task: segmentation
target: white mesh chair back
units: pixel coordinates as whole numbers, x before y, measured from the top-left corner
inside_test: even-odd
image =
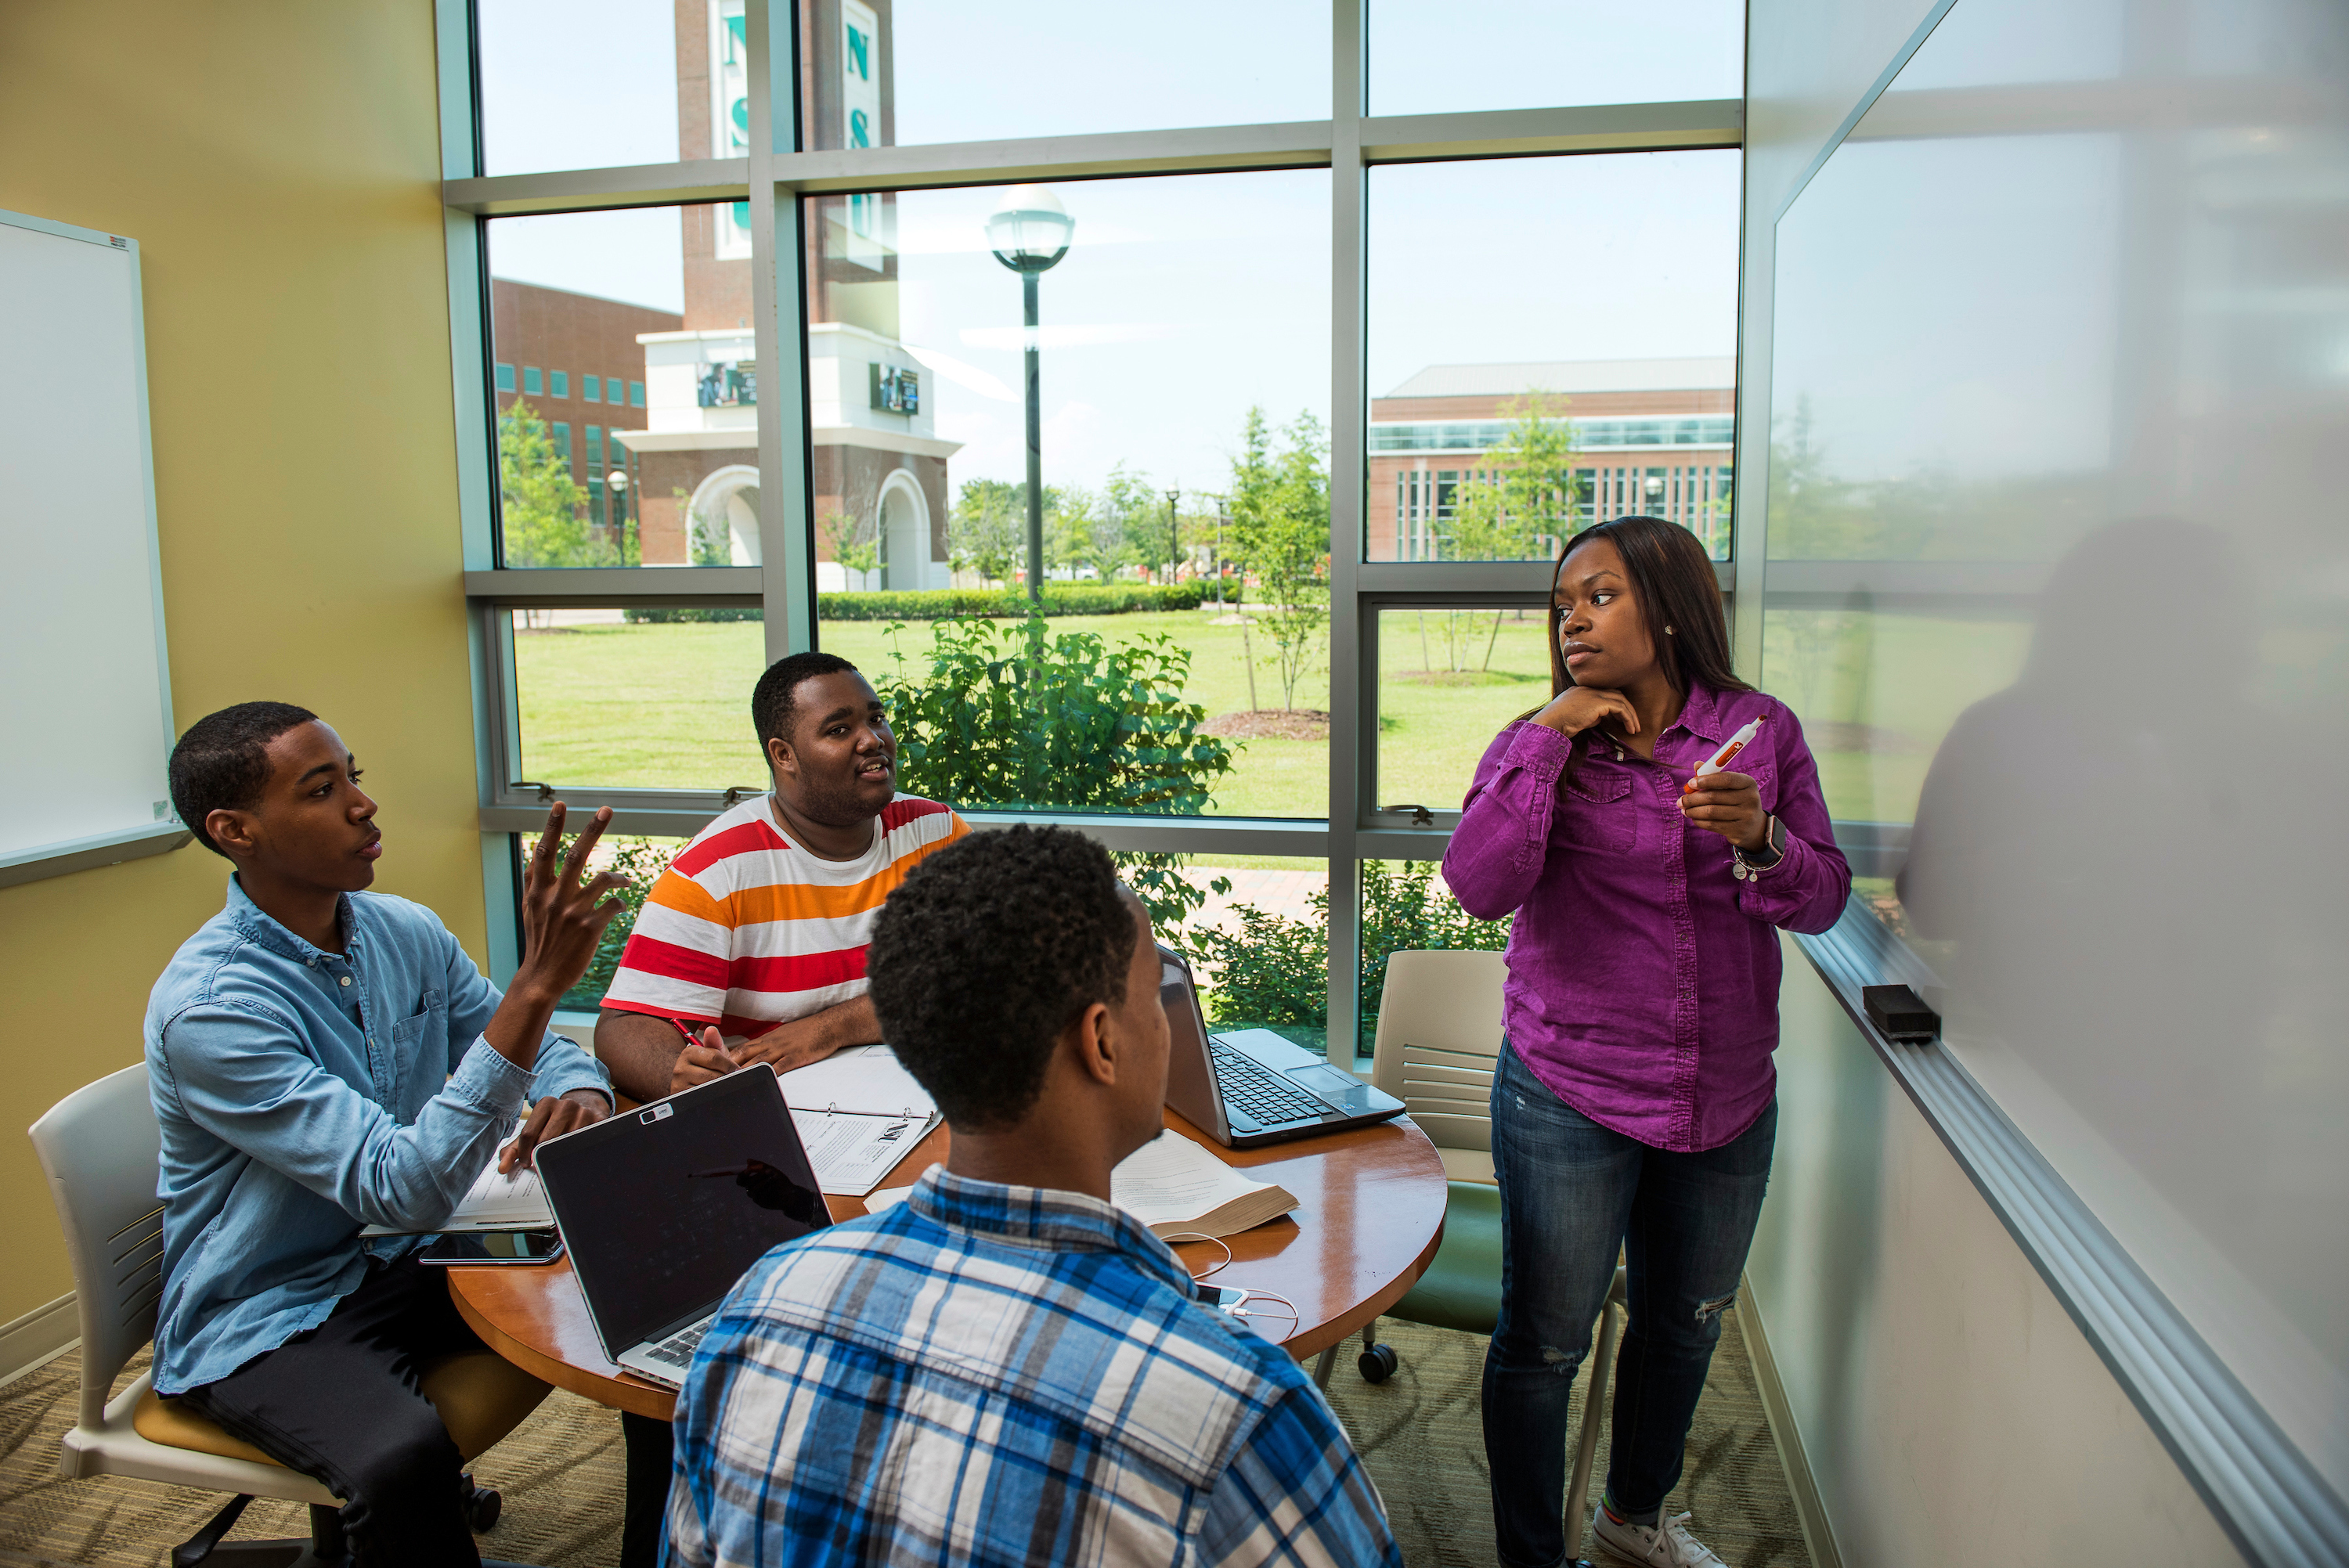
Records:
[[[29,1130],[65,1233],[76,1284],[81,1336],[81,1423],[95,1428],[103,1420],[107,1392],[122,1367],[151,1339],[162,1285],[162,1205],[157,1197],[160,1138],[150,1099],[148,1069],[143,1063],[111,1074],[67,1096]]]
[[[1489,1092],[1503,1037],[1503,988],[1507,970],[1501,952],[1451,950],[1402,950],[1389,954],[1375,1039],[1372,1080],[1376,1088],[1402,1100],[1414,1121],[1439,1149],[1490,1150]]]

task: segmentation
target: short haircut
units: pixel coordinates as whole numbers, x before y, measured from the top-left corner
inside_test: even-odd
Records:
[[[855,665],[838,655],[815,650],[791,655],[769,666],[755,686],[751,705],[762,757],[770,739],[780,738],[791,743],[791,727],[798,717],[794,697],[799,686],[808,679],[841,672],[858,673]]]
[[[205,848],[226,856],[206,830],[205,818],[214,810],[251,810],[258,801],[271,772],[265,748],[279,735],[317,717],[312,711],[286,703],[255,700],[214,712],[197,721],[181,736],[169,760],[169,789],[178,816]]]
[[[1124,896],[1109,854],[1098,844],[1070,829],[1022,826],[972,834],[924,860],[890,895],[876,920],[867,957],[871,994],[885,1037],[956,1129],[995,1130],[1018,1122],[1040,1093],[1055,1042],[1063,1029],[1092,1004],[1124,1002],[1128,969],[1144,925]]]

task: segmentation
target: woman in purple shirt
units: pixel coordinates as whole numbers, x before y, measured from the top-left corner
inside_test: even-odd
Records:
[[[1609,1480],[1593,1528],[1611,1554],[1655,1565],[1718,1565],[1719,1560],[1661,1507],[1680,1478],[1687,1430],[1752,1239],[1773,1153],[1780,929],[1821,933],[1839,918],[1850,887],[1799,723],[1788,708],[1733,676],[1713,565],[1690,532],[1656,518],[1623,517],[1575,536],[1553,579],[1553,701],[1502,730],[1479,764],[1443,868],[1459,903],[1480,919],[1517,913],[1508,948],[1505,1044],[1492,1090],[1493,1154],[1504,1206],[1503,1306],[1483,1375],[1483,1410],[1501,1560],[1514,1568],[1547,1568],[1568,1555],[1560,1523],[1569,1390],[1623,1249],[1631,1315],[1617,1365]],[[1728,769],[1691,784],[1698,766],[1753,718],[1765,722]]]

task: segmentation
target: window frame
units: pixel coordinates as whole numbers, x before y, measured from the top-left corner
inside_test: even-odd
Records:
[[[750,0],[747,8],[750,133],[748,157],[486,177],[479,173],[479,80],[467,0],[436,0],[441,21],[444,181],[460,426],[476,421],[476,434],[460,442],[468,601],[474,653],[481,832],[492,909],[514,897],[511,835],[537,830],[552,793],[523,781],[508,609],[563,606],[763,606],[768,660],[816,644],[808,405],[801,327],[806,250],[802,197],[1137,175],[1323,168],[1331,179],[1331,552],[1330,809],[1319,820],[1105,816],[1071,812],[966,812],[975,825],[1041,820],[1069,823],[1116,850],[1307,857],[1330,865],[1330,1037],[1356,1037],[1361,860],[1440,860],[1457,811],[1438,813],[1433,826],[1378,809],[1376,628],[1381,608],[1546,603],[1551,562],[1370,562],[1363,559],[1370,407],[1365,370],[1366,170],[1378,163],[1743,147],[1744,103],[1736,98],[1382,117],[1366,115],[1367,0],[1332,0],[1331,112],[1328,119],[818,151],[799,150],[795,8],[782,0]],[[483,363],[490,346],[484,223],[492,217],[747,201],[752,223],[752,321],[763,410],[795,412],[759,422],[761,512],[761,566],[577,569],[504,568],[497,544],[493,403]],[[688,837],[730,805],[726,791],[565,788],[564,797],[576,810],[611,805],[616,830],[632,834]],[[1734,618],[1747,540],[1733,498],[1730,560],[1716,566]],[[509,973],[519,956],[504,934],[493,940],[492,972]],[[626,380],[627,398],[606,395],[605,407],[644,407],[642,381]]]

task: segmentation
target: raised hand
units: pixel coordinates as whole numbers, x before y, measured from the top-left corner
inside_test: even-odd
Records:
[[[582,873],[612,814],[609,807],[601,808],[558,862],[566,806],[557,800],[525,866],[522,912],[525,951],[513,986],[549,986],[558,997],[577,983],[593,960],[605,928],[625,906],[620,900],[607,896],[628,885],[627,878],[608,871],[583,880]]]
[[[625,905],[609,895],[627,885],[626,879],[608,871],[583,880],[585,863],[611,817],[610,808],[600,809],[566,856],[557,857],[567,808],[558,800],[525,866],[522,906],[524,948],[522,963],[483,1035],[493,1047],[520,1068],[532,1068],[557,1002],[585,975],[606,927]]]

